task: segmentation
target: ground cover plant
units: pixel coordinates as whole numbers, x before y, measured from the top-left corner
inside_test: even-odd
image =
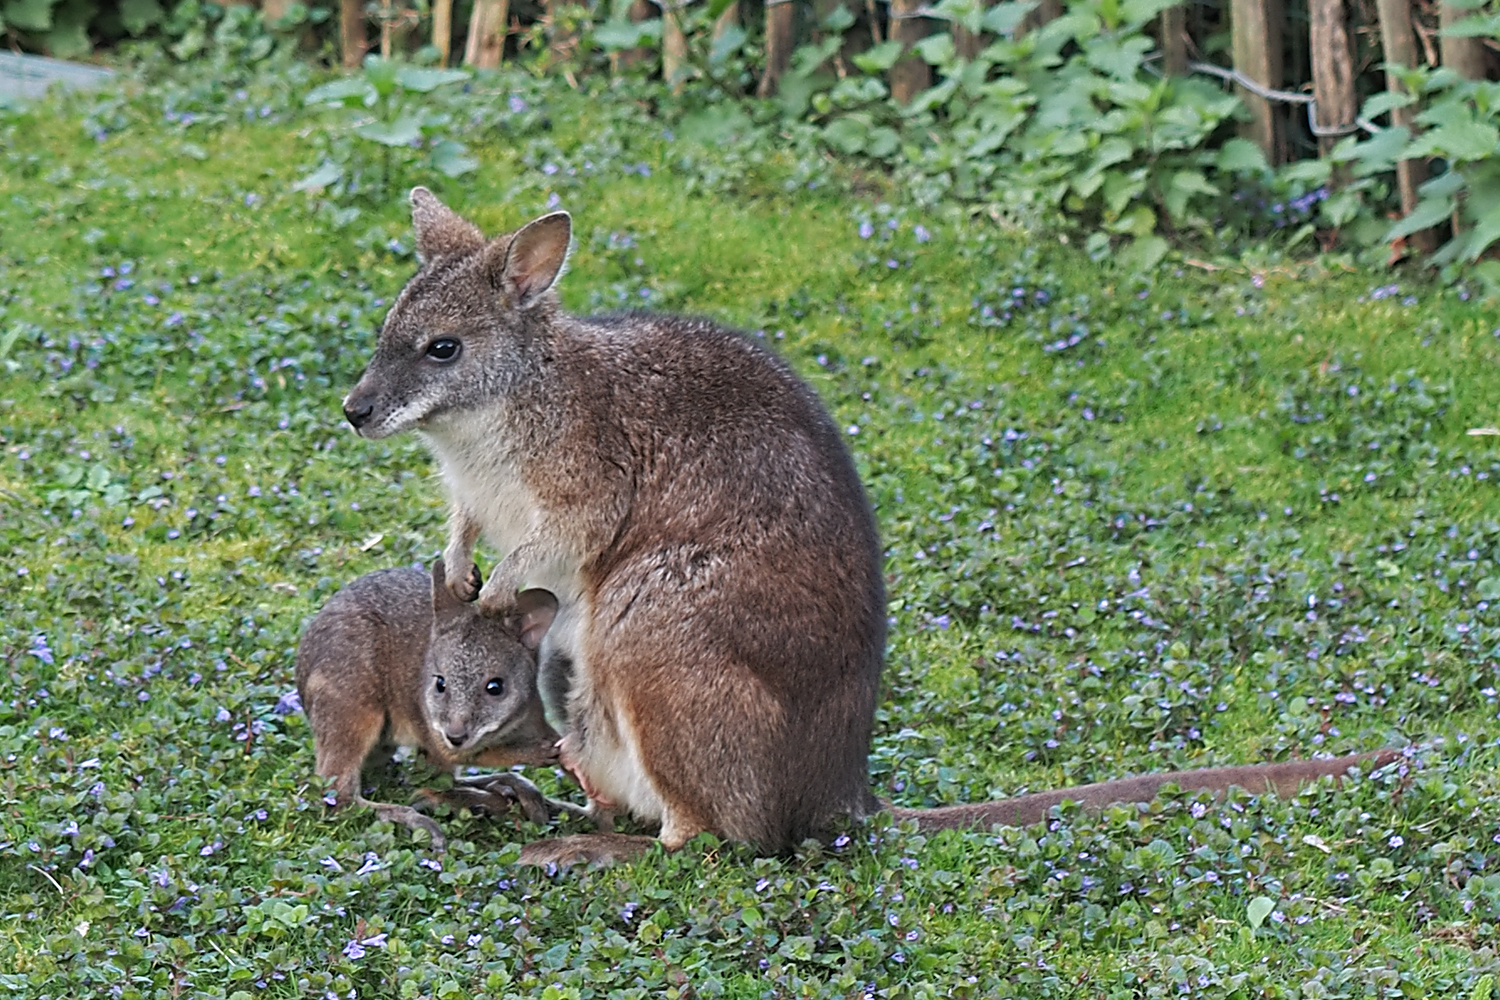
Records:
[[[764,336],[815,384],[847,433],[876,507],[888,556],[892,643],[870,770],[879,793],[906,806],[951,802],[1176,767],[1413,744],[1403,763],[1371,780],[1279,800],[1174,798],[1019,830],[924,837],[879,820],[777,860],[708,839],[616,869],[557,873],[517,868],[518,844],[544,833],[514,817],[444,816],[449,852],[364,815],[326,816],[307,727],[291,696],[292,655],[302,623],[338,586],[369,569],[429,560],[442,544],[441,486],[415,440],[359,441],[343,427],[337,402],[361,369],[386,305],[414,266],[402,199],[296,185],[325,152],[327,112],[303,104],[315,82],[290,71],[261,77],[187,76],[0,118],[0,658],[0,985],[13,997],[321,996],[1492,996],[1500,909],[1500,669],[1500,461],[1495,438],[1500,355],[1492,309],[1455,290],[1273,258],[1167,263],[1142,278],[954,209],[912,207],[898,190],[791,146],[678,136],[630,101],[519,75],[473,80],[447,131],[479,164],[459,178],[403,167],[493,232],[561,203],[574,212],[579,240],[563,298],[575,310],[639,306],[704,312]],[[401,796],[430,775],[411,765],[382,779],[381,797]]]

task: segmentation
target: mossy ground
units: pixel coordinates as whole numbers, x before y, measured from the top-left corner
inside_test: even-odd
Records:
[[[188,82],[51,104],[0,123],[0,571],[5,581],[0,651],[0,983],[16,996],[638,996],[1486,996],[1500,920],[1500,668],[1500,460],[1496,438],[1465,433],[1500,422],[1500,342],[1488,307],[1407,279],[1300,264],[1178,263],[1140,280],[955,208],[920,212],[887,187],[768,135],[708,149],[685,142],[626,98],[501,76],[463,97],[481,170],[460,182],[411,174],[492,231],[525,221],[556,198],[574,213],[578,241],[562,296],[579,311],[632,305],[703,313],[763,334],[815,384],[849,435],[887,544],[893,629],[871,776],[883,796],[916,806],[1155,770],[1419,743],[1424,748],[1393,774],[1288,800],[1168,801],[1021,830],[927,838],[879,822],[781,860],[707,842],[610,870],[549,874],[516,868],[516,845],[545,833],[516,819],[443,818],[457,843],[439,860],[404,830],[324,812],[306,722],[285,704],[300,626],[336,588],[367,569],[428,560],[441,545],[442,489],[416,441],[362,442],[343,428],[337,401],[357,376],[389,299],[415,267],[397,184],[343,224],[290,184],[317,163],[318,114],[300,110],[295,76],[234,87]],[[381,780],[388,798],[429,776],[411,765]],[[519,94],[530,117],[496,125],[492,109]],[[1248,917],[1259,896],[1275,907],[1256,928]]]

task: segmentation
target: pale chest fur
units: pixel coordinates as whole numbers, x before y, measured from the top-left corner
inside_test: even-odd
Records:
[[[552,592],[563,605],[578,598],[581,588],[580,574],[581,556],[571,551],[554,511],[549,510],[526,481],[521,465],[499,447],[492,437],[486,440],[442,437],[430,433],[425,436],[440,465],[452,503],[464,509],[481,527],[482,536],[501,560],[523,543],[540,539],[548,542],[546,557],[535,564],[521,588],[538,587]]]

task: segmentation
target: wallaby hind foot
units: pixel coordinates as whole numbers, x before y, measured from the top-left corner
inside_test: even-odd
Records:
[[[574,835],[532,842],[523,847],[519,861],[523,864],[537,866],[555,865],[559,867],[568,867],[579,863],[607,865],[623,861],[631,861],[643,856],[658,840],[652,836],[611,833],[595,833]]]
[[[424,788],[418,793],[424,801],[423,808],[445,803],[453,808],[465,808],[496,817],[518,806],[529,821],[538,825],[547,825],[553,817],[562,814],[589,819],[588,809],[569,802],[545,796],[537,786],[519,774],[501,773],[456,778],[453,788],[445,791]]]
[[[446,837],[436,822],[413,807],[375,802],[356,795],[353,801],[357,805],[370,808],[380,819],[394,824],[399,823],[414,831],[419,829],[427,831],[430,835],[432,850],[436,853],[443,853],[446,848]]]

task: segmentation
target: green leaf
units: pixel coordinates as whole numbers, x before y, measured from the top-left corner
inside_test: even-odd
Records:
[[[942,67],[951,65],[958,57],[951,33],[941,32],[927,36],[914,44],[913,49],[924,61],[933,66]]]
[[[1390,242],[1401,237],[1435,226],[1447,220],[1451,215],[1453,206],[1451,200],[1444,198],[1423,198],[1410,214],[1391,227],[1382,238],[1382,242]]]
[[[82,57],[90,53],[93,47],[86,30],[88,25],[98,10],[98,5],[92,0],[64,0],[52,10],[52,28],[42,36],[43,43],[49,54],[59,59],[70,59]]]
[[[869,73],[879,73],[888,70],[898,61],[903,53],[903,42],[892,40],[873,47],[862,53],[853,56],[852,60],[858,68]]]
[[[898,133],[894,129],[887,127],[878,127],[871,130],[866,145],[866,152],[870,157],[878,159],[887,159],[895,155],[899,150],[900,146]]]
[[[1184,191],[1190,194],[1200,194],[1210,196],[1217,196],[1221,191],[1207,180],[1201,172],[1196,170],[1182,170],[1173,175],[1171,183],[1173,188]]]
[[[1240,173],[1256,173],[1265,171],[1269,168],[1261,148],[1250,140],[1236,137],[1228,139],[1220,149],[1215,160],[1215,167],[1222,171]]]
[[[608,52],[621,51],[638,47],[660,39],[662,32],[662,22],[660,18],[633,23],[626,18],[607,20],[594,29],[591,37],[596,45]]]
[[[303,101],[304,105],[327,103],[345,104],[349,106],[370,105],[376,100],[377,92],[368,80],[362,77],[345,77],[319,86],[308,92]]]
[[[997,35],[1008,36],[1015,34],[1025,19],[1038,5],[1037,0],[1008,0],[996,4],[986,12],[981,22],[984,29]]]
[[[1477,37],[1492,38],[1500,33],[1500,16],[1485,17],[1481,16],[1471,16],[1457,21],[1438,33],[1443,37]]]
[[[364,138],[388,147],[398,147],[407,146],[422,137],[420,118],[410,115],[404,115],[393,122],[388,123],[379,121],[361,124],[353,129],[354,133]]]
[[[846,5],[840,3],[834,7],[822,21],[821,26],[825,30],[835,32],[843,32],[854,26],[856,20],[853,14]]]
[[[457,177],[477,169],[480,161],[469,155],[467,148],[459,142],[449,139],[443,139],[433,148],[431,157],[434,168],[449,178]]]
[[[1275,907],[1274,901],[1267,896],[1257,896],[1249,902],[1246,908],[1246,918],[1251,928],[1258,929],[1273,911]]]
[[[709,55],[709,61],[711,65],[720,65],[731,56],[740,51],[748,36],[746,31],[737,24],[732,24],[721,34],[713,38],[712,46]],[[843,6],[836,10],[846,10]]]
[[[826,142],[838,151],[851,155],[864,151],[869,135],[869,129],[864,123],[853,116],[845,116],[835,120],[825,127],[823,134]]]
[[[1495,155],[1500,144],[1500,129],[1488,122],[1466,121],[1444,125],[1421,134],[1412,143],[1406,152],[1407,159],[1423,156],[1442,156],[1454,162],[1461,162],[1485,159]]]
[[[1144,204],[1137,204],[1109,227],[1113,232],[1132,235],[1142,239],[1154,233],[1157,221],[1155,212]]]
[[[56,0],[7,0],[2,9],[6,22],[15,27],[28,32],[45,32],[53,27],[52,12]]]
[[[405,90],[420,93],[427,93],[441,86],[462,82],[470,79],[470,74],[466,71],[455,69],[428,68],[409,66],[402,66],[396,71],[395,78],[398,84]]]
[[[1479,581],[1477,588],[1477,594],[1482,600],[1493,601],[1500,600],[1500,576],[1489,576]]]
[[[1372,95],[1365,103],[1361,112],[1362,117],[1369,119],[1374,119],[1392,110],[1410,106],[1417,102],[1413,95],[1403,92],[1387,90]]]
[[[1473,229],[1467,233],[1467,251],[1464,257],[1470,262],[1476,261],[1490,245],[1500,239],[1500,204],[1490,206],[1479,218]],[[1472,204],[1468,207],[1473,208]]]
[[[684,116],[678,124],[677,133],[688,141],[710,145],[723,142],[749,131],[753,125],[749,117],[737,106],[726,104],[715,104]]]
[[[122,24],[131,35],[138,36],[163,20],[165,13],[158,0],[121,0],[119,8]]]
[[[1118,42],[1102,38],[1087,46],[1086,58],[1089,65],[1100,71],[1120,79],[1133,79],[1143,63],[1143,57],[1152,47],[1151,39],[1137,35],[1128,37]]]
[[[0,361],[4,360],[19,340],[25,328],[20,322],[12,324],[4,333],[0,333]]]
[[[372,52],[364,61],[364,76],[375,89],[380,98],[388,97],[394,92],[397,85],[397,74],[400,64],[392,60],[387,60]]]

